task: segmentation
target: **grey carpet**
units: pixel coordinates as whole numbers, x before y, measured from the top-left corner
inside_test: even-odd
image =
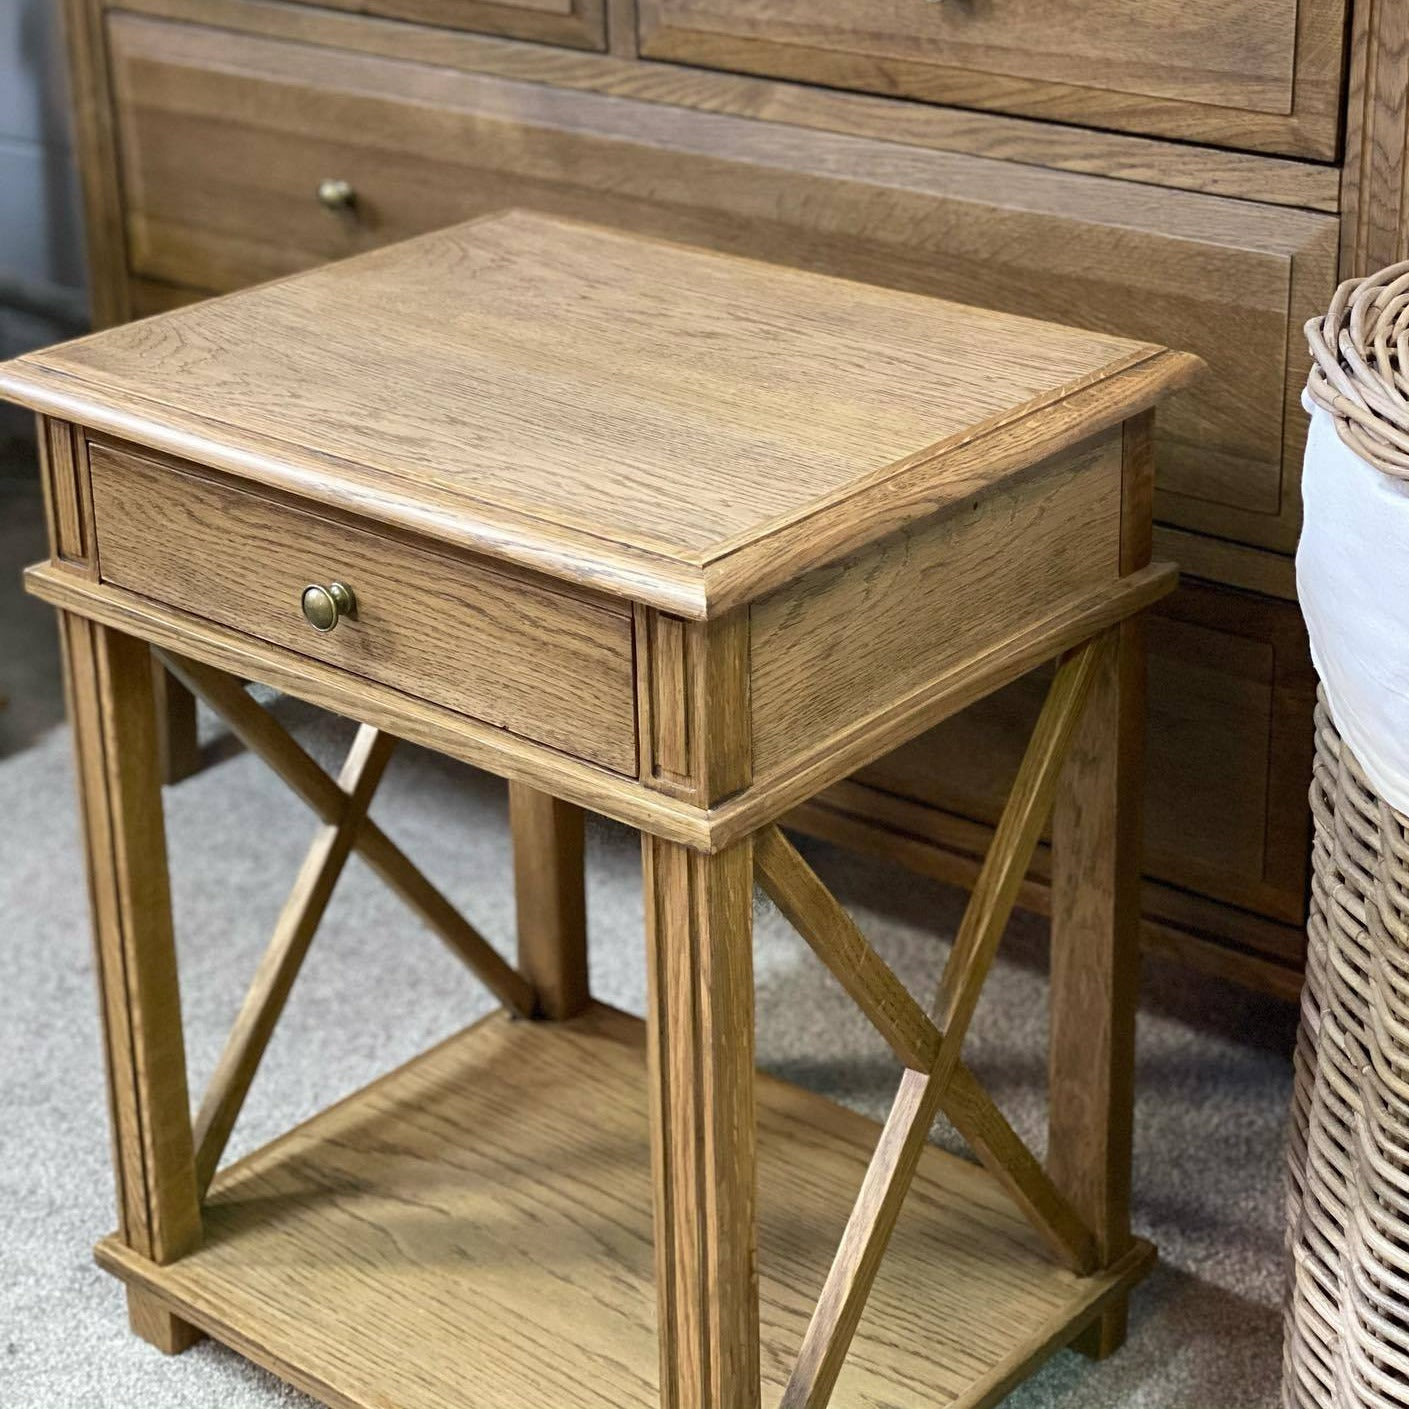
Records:
[[[23,636],[37,656],[7,727],[0,713],[0,1406],[12,1409],[248,1409],[309,1402],[212,1342],[169,1360],[127,1334],[119,1287],[91,1264],[90,1244],[114,1222],[99,1041],[66,730],[34,725],[54,704],[50,627],[15,604],[10,561],[3,563],[0,615],[11,646]],[[1008,1402],[1023,1409],[1196,1406],[1220,1409],[1272,1404],[1278,1383],[1281,1262],[1281,1150],[1289,1090],[1290,1009],[1158,962],[1147,960],[1139,1041],[1136,1224],[1161,1247],[1163,1263],[1135,1300],[1129,1345],[1101,1366],[1063,1352]],[[341,885],[236,1132],[234,1152],[254,1146],[478,1016],[487,1001],[465,974],[356,861]],[[207,719],[213,766],[167,793],[191,1082],[201,1088],[309,835],[310,817],[252,757],[229,749]],[[758,1055],[764,1067],[879,1117],[894,1090],[897,1068],[878,1038],[776,913],[761,907],[757,916]],[[494,780],[408,747],[395,758],[373,814],[490,937],[505,944],[513,931],[502,786]],[[1041,1145],[1045,1029],[1043,924],[1018,917],[972,1029],[971,1060],[1024,1134]],[[899,974],[918,992],[932,984],[962,906],[962,895],[878,863],[812,844],[806,849]],[[638,844],[625,830],[600,824],[589,835],[592,978],[598,996],[634,1012],[644,1008]],[[349,739],[346,726],[286,700],[279,712],[330,763]],[[34,514],[12,495],[0,550],[33,546]]]

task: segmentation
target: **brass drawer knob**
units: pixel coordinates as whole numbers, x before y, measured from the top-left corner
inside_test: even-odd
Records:
[[[318,201],[327,209],[337,212],[346,212],[351,210],[356,202],[356,192],[347,180],[329,178],[319,182],[316,193]]]
[[[342,617],[352,614],[357,607],[353,592],[343,583],[335,581],[326,586],[311,584],[304,589],[301,598],[301,610],[306,620],[315,630],[326,634],[335,628]]]

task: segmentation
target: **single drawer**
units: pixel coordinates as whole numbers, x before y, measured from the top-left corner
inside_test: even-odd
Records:
[[[95,529],[102,580],[628,775],[636,773],[632,622],[627,610],[575,596],[529,575],[419,548],[97,442],[89,449]],[[357,609],[325,634],[314,630],[302,616],[300,601],[305,586],[336,581],[352,588]],[[160,522],[159,543],[150,527]]]
[[[541,86],[116,13],[109,24],[132,273],[142,279],[220,292],[503,207],[523,206],[1193,351],[1209,364],[1209,375],[1161,408],[1158,422],[1159,520],[1222,538],[1289,551],[1296,543],[1304,418],[1296,399],[1307,369],[1302,327],[1335,289],[1338,223],[1332,216]],[[345,178],[357,195],[350,211],[324,210],[314,196],[320,180]]]
[[[995,4],[956,0],[768,0],[639,0],[641,50],[648,57],[796,79],[821,84],[1212,143],[1328,159],[1335,157],[1346,0],[1010,0]]]

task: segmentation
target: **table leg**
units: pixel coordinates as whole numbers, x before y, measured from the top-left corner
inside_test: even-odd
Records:
[[[105,1045],[120,1235],[130,1247],[157,1263],[169,1263],[198,1245],[201,1236],[168,880],[151,657],[146,644],[68,613],[61,616],[83,821]],[[129,1291],[129,1315],[134,1331],[170,1354],[187,1347],[198,1334],[141,1291]]]
[[[1129,1248],[1135,1016],[1139,976],[1140,795],[1144,707],[1143,627],[1138,617],[1109,630],[1100,645],[1098,673],[1064,770],[1053,817],[1049,1173],[1096,1235],[1099,1264],[1108,1266]],[[1073,1344],[1097,1359],[1116,1350],[1125,1338],[1126,1302],[1122,1298]]]
[[[571,1018],[590,1002],[585,902],[583,813],[581,809],[521,783],[509,783],[509,804],[514,862],[519,970],[536,991],[538,1015],[555,1020]]]
[[[196,700],[193,694],[171,675],[159,661],[153,660],[157,733],[161,778],[164,783],[177,783],[199,771],[201,766],[201,756],[198,738]]]
[[[756,1191],[752,951],[752,842],[747,840],[711,857],[646,835],[643,842],[648,947],[649,1049],[662,1409],[756,1409],[759,1404],[759,1335],[755,1213]]]

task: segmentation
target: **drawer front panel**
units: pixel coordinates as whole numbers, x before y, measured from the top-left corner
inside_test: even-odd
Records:
[[[489,34],[594,50],[606,49],[605,0],[317,0],[321,6],[446,28],[470,30]]]
[[[1060,321],[1195,351],[1211,365],[1208,377],[1160,410],[1158,518],[1172,525],[1272,548],[1293,548],[1299,521],[1298,477],[1305,419],[1295,398],[1307,367],[1301,325],[1327,301],[1335,285],[1337,222],[1330,216],[647,104],[129,16],[112,19],[114,67],[132,272],[142,278],[221,292],[482,213],[517,204],[979,305]],[[347,180],[357,193],[352,211],[321,209],[314,190],[328,176]]]
[[[94,513],[102,580],[446,707],[620,773],[636,772],[632,628],[630,615],[540,584],[536,579],[421,549],[96,443],[89,450]],[[317,633],[300,614],[302,588],[337,580],[353,588],[358,609],[328,634]],[[161,522],[160,547],[155,547],[150,525]]]
[[[1295,925],[1304,919],[1309,841],[1307,794],[1310,780],[1314,678],[1296,605],[1189,582],[1153,610],[1148,625],[1149,666],[1144,870],[1150,878]],[[1037,673],[964,712],[865,770],[859,778],[884,792],[989,825],[996,820],[1045,690],[1045,677]]]
[[[1009,0],[993,5],[950,0],[834,0],[823,6],[803,0],[640,0],[640,44],[644,56],[919,99],[1027,113],[1051,119],[1325,158],[1334,157],[1345,0]]]

